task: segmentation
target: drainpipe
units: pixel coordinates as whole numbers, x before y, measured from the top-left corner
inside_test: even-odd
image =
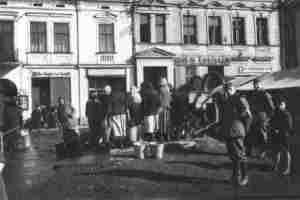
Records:
[[[80,57],[79,44],[79,16],[78,1],[80,0],[75,0],[75,5],[76,23],[76,44],[77,42],[76,51],[77,51],[76,55],[76,68],[78,72],[78,100],[79,108],[78,110],[79,116],[78,122],[80,125],[81,121],[81,113],[82,115],[81,108],[81,87],[80,89],[81,83],[80,70],[79,61]]]
[[[136,51],[136,37],[135,20],[136,22],[135,18],[135,14],[136,8],[135,2],[133,2],[131,8],[130,7],[131,23],[132,40],[132,63],[134,67],[133,72],[134,75],[133,80],[134,84],[137,85],[137,74],[136,57],[135,59]]]

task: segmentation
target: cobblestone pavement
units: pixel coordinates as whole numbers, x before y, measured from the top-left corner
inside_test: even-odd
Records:
[[[300,186],[299,159],[294,155],[293,175],[287,177],[283,177],[271,171],[267,162],[252,159],[249,164],[250,176],[250,184],[244,188],[234,188],[228,181],[231,174],[231,164],[225,154],[225,146],[213,140],[209,141],[197,141],[199,148],[189,149],[179,148],[179,144],[171,144],[166,147],[166,154],[162,160],[149,159],[139,160],[134,156],[132,149],[121,151],[116,150],[109,153],[88,153],[78,158],[60,160],[56,160],[54,146],[59,140],[57,133],[48,131],[40,133],[36,133],[32,135],[33,148],[30,150],[17,152],[8,156],[9,161],[4,173],[5,180],[10,200],[36,200],[40,199],[73,200],[126,199],[134,200],[147,199],[151,200],[162,199],[174,200],[181,199],[226,199],[230,200],[237,199],[300,199],[299,184]],[[296,152],[300,137],[294,137],[292,150]]]

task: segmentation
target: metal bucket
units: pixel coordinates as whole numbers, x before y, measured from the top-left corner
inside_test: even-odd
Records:
[[[139,159],[145,159],[145,153],[146,145],[144,144],[136,144],[135,147],[135,153]]]
[[[134,142],[138,141],[139,137],[139,133],[140,127],[138,126],[132,126],[134,127],[130,127],[129,130],[129,140],[132,142]]]
[[[164,150],[164,144],[158,144],[156,145],[155,158],[158,159],[162,159],[163,158]]]

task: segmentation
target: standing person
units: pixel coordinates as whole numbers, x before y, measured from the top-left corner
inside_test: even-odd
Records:
[[[246,126],[244,122],[250,115],[251,117],[249,107],[245,98],[236,93],[235,87],[230,83],[226,83],[224,86],[226,93],[223,112],[226,117],[222,119],[221,123],[225,138],[227,148],[229,156],[232,161],[233,165],[233,170],[232,179],[234,183],[241,186],[245,186],[248,182],[248,178],[246,170],[246,155],[244,143],[244,139],[246,135]]]
[[[291,168],[291,157],[289,147],[289,136],[291,135],[293,127],[293,120],[291,115],[289,111],[287,110],[286,101],[283,97],[279,97],[273,117],[271,120],[271,126],[274,130],[275,134],[274,139],[271,144],[277,146],[276,153],[276,158],[274,168],[276,171],[278,168],[278,166],[281,159],[281,151],[285,154],[286,162],[286,169],[281,174],[286,175],[290,174]]]
[[[100,97],[99,97],[103,107],[103,119],[102,124],[104,131],[104,141],[105,145],[110,145],[111,134],[112,130],[110,120],[112,109],[112,90],[110,85],[106,85],[104,88],[104,94]]]
[[[20,129],[22,125],[21,116],[21,112],[16,102],[17,93],[17,89],[14,83],[6,79],[0,79],[0,134],[1,140],[0,147],[1,145],[0,156],[0,200],[6,200],[8,199],[5,187],[5,184],[2,176],[3,170],[5,166],[5,162],[4,151],[9,151],[15,146],[16,142],[16,138],[19,134]],[[4,137],[4,134],[8,134],[8,135]],[[7,145],[8,149],[4,147]]]
[[[127,112],[126,105],[127,104],[126,100],[126,96],[125,92],[123,92],[121,88],[116,86],[111,95],[111,111],[110,122],[113,139],[113,140],[119,147],[123,147],[126,137],[126,124],[127,126],[126,119],[127,121],[126,112]]]
[[[160,79],[159,88],[159,94],[161,105],[161,107],[159,113],[159,133],[162,139],[170,140],[170,113],[172,97],[171,94],[171,89],[168,82],[166,78],[162,78]]]
[[[131,92],[127,102],[128,103],[127,108],[128,106],[128,118],[129,134],[129,138],[131,142],[135,142],[139,139],[141,131],[141,126],[143,117],[142,114],[142,100],[141,96],[138,91],[138,90],[134,85],[131,89]]]
[[[98,144],[99,140],[103,140],[103,139],[100,134],[101,134],[101,122],[102,122],[104,117],[103,114],[102,106],[100,101],[97,97],[97,92],[92,92],[88,101],[86,104],[86,116],[88,120],[88,123],[90,130],[89,145],[94,146],[95,146]]]
[[[33,111],[31,115],[31,129],[38,129],[42,128],[42,113],[41,106],[37,106]]]
[[[254,91],[250,97],[250,101],[251,109],[253,113],[253,127],[251,131],[251,133],[247,138],[246,147],[247,145],[247,155],[251,155],[252,150],[253,146],[257,146],[260,148],[262,157],[264,154],[263,146],[265,146],[266,142],[266,138],[268,124],[270,119],[271,119],[275,109],[275,106],[271,95],[260,86],[260,82],[257,78],[253,82]]]
[[[150,141],[148,140],[153,140],[157,135],[157,133],[159,128],[158,115],[161,104],[159,94],[154,88],[151,82],[145,82],[141,85],[142,105],[144,121],[144,139]]]
[[[59,123],[60,127],[62,127],[63,122],[64,124],[65,119],[66,119],[64,115],[65,115],[65,101],[63,97],[59,97],[58,99],[57,112],[57,119]]]

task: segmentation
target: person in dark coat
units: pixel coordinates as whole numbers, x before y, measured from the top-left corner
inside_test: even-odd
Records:
[[[275,107],[271,94],[264,90],[260,85],[260,81],[256,78],[253,82],[254,91],[252,93],[250,97],[250,102],[251,110],[253,114],[253,127],[252,125],[253,130],[249,131],[252,133],[247,136],[246,141],[247,151],[247,155],[250,156],[253,148],[254,146],[262,148],[266,143],[265,137],[269,121],[271,119],[275,109]],[[261,155],[265,154],[263,149],[261,149],[261,150]]]
[[[95,146],[98,144],[99,140],[103,140],[103,136],[100,134],[102,133],[101,126],[101,122],[103,121],[104,117],[102,105],[100,101],[97,97],[97,92],[92,92],[88,101],[86,104],[86,116],[88,120],[88,124],[90,129],[90,134],[89,143],[91,146]]]
[[[16,143],[16,138],[19,134],[22,124],[21,119],[22,119],[21,115],[21,111],[17,105],[16,101],[17,93],[17,89],[15,84],[7,79],[0,79],[0,135],[1,139],[0,148],[1,146],[0,155],[0,200],[6,200],[8,199],[7,195],[4,181],[2,175],[3,170],[5,166],[5,162],[4,151],[10,151],[12,146],[13,148]],[[5,146],[9,147],[8,150]]]
[[[278,147],[277,149],[277,153],[275,162],[274,169],[277,170],[281,157],[280,151],[281,151],[286,155],[284,155],[286,159],[286,169],[281,174],[286,175],[290,174],[291,166],[291,155],[289,149],[289,138],[291,134],[293,131],[293,120],[291,115],[289,111],[287,110],[286,101],[283,97],[279,97],[276,107],[276,109],[270,123],[273,130],[272,133],[275,135],[271,136],[272,138],[272,144]]]
[[[141,86],[142,105],[144,121],[144,133],[145,131],[144,138],[146,140],[153,140],[155,136],[156,137],[157,137],[157,133],[159,129],[159,115],[158,117],[160,106],[161,108],[161,103],[159,95],[160,94],[156,91],[151,83],[144,82]]]
[[[31,129],[38,129],[42,128],[42,114],[41,107],[39,106],[37,106],[33,111],[31,115]]]
[[[250,109],[246,99],[238,94],[237,94],[234,86],[230,82],[225,84],[224,88],[226,92],[226,94],[223,111],[225,117],[222,119],[221,124],[222,130],[224,134],[226,144],[229,156],[233,163],[233,170],[232,179],[235,185],[236,184],[243,186],[248,183],[248,179],[246,167],[246,161],[247,161],[244,143],[244,141],[249,124],[244,123],[249,121],[245,119],[251,118]]]

